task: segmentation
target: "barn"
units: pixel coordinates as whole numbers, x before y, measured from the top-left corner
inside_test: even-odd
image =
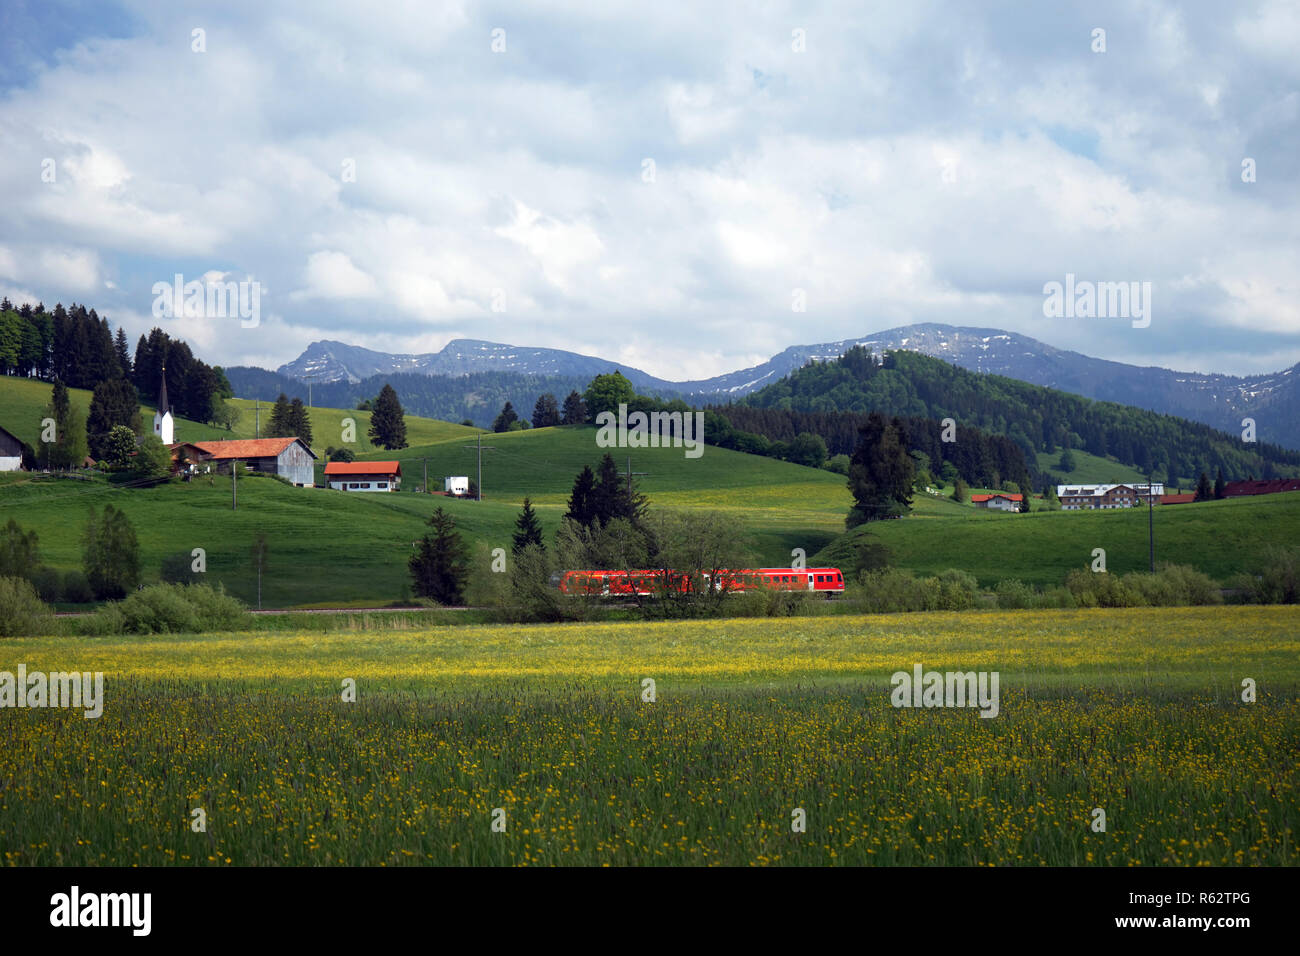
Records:
[[[0,426],[0,472],[21,470],[22,442],[15,436]]]
[[[245,440],[206,441],[192,443],[219,472],[227,472],[235,461],[242,462],[248,470],[281,476],[298,487],[315,487],[314,470],[316,457],[307,445],[295,437]]]
[[[374,492],[391,492],[399,490],[401,479],[400,463],[396,461],[370,461],[366,462],[329,462],[325,468],[326,485],[333,489],[347,491]]]

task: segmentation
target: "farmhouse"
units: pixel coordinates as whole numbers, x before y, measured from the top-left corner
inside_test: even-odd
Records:
[[[242,462],[249,471],[279,475],[299,487],[314,487],[314,464],[316,457],[307,445],[295,437],[246,440],[205,441],[189,444],[203,455],[203,460],[211,462],[219,472],[228,471],[234,462]]]
[[[368,462],[329,462],[325,468],[326,483],[329,488],[345,491],[380,492],[390,492],[399,490],[401,479],[400,463],[396,461],[372,461]]]
[[[1023,494],[994,493],[992,494],[971,494],[970,499],[974,507],[992,510],[998,510],[1010,512],[1018,512],[1023,500]]]
[[[1164,493],[1163,483],[1128,484],[1057,485],[1057,495],[1064,510],[1105,510],[1145,506],[1150,498],[1158,505]]]
[[[7,471],[18,471],[21,467],[22,442],[15,436],[0,426],[0,472]]]

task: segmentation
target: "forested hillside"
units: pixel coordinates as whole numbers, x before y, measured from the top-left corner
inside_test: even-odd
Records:
[[[1300,453],[1269,444],[1255,443],[1183,419],[1108,402],[1100,402],[995,375],[978,374],[916,352],[890,351],[878,359],[865,349],[855,348],[838,360],[812,363],[734,405],[717,409],[739,428],[777,439],[806,429],[822,436],[833,454],[845,447],[859,417],[871,412],[937,421],[950,416],[961,426],[972,426],[1010,439],[1022,450],[1032,472],[1037,452],[1055,453],[1058,449],[1077,448],[1099,456],[1111,456],[1161,480],[1222,471],[1227,479],[1300,475]],[[790,413],[816,413],[809,418]]]

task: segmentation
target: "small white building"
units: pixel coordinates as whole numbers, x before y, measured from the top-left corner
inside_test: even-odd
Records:
[[[467,476],[451,476],[444,479],[444,490],[446,494],[453,495],[469,495],[469,480]]]
[[[359,492],[393,492],[399,490],[401,479],[400,463],[396,461],[359,461],[355,462],[329,462],[325,468],[325,476],[328,487],[335,490]]]

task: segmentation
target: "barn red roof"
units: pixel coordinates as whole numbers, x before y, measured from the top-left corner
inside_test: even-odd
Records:
[[[1023,500],[1023,494],[998,493],[993,494],[972,494],[969,499],[973,502],[979,502],[988,501],[994,498],[1003,498],[1009,500],[1018,502]]]
[[[1195,493],[1182,493],[1180,494],[1168,494],[1160,496],[1160,504],[1173,504],[1192,503],[1195,499]]]
[[[338,475],[401,475],[400,463],[396,461],[370,461],[366,462],[329,462],[324,469],[327,476]]]
[[[295,437],[244,440],[205,441],[192,443],[200,450],[218,460],[276,457],[290,445],[299,440]]]
[[[1223,496],[1228,497],[1278,493],[1293,491],[1300,491],[1300,479],[1272,479],[1274,480],[1234,481],[1225,483]]]

